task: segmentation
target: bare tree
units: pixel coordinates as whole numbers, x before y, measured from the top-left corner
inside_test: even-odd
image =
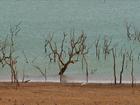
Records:
[[[63,33],[63,37],[60,45],[59,47],[59,43],[55,43],[57,42],[53,40],[53,35],[51,35],[49,39],[45,39],[48,40],[44,42],[46,42],[45,45],[47,48],[45,49],[49,50],[49,51],[48,55],[51,62],[53,60],[55,62],[57,61],[60,71],[59,70],[60,80],[61,82],[62,76],[69,66],[70,64],[74,64],[80,60],[81,61],[81,59],[83,59],[82,61],[85,61],[86,62],[85,64],[87,65],[86,57],[87,53],[88,55],[89,50],[88,46],[86,44],[87,37],[85,33],[83,31],[77,38],[75,35],[75,33],[68,35],[67,33]],[[87,67],[85,68],[89,69]],[[87,74],[89,73],[87,72],[86,72]]]
[[[15,54],[15,38],[18,34],[21,29],[20,27],[20,23],[12,27],[11,25],[10,28],[10,34],[6,36],[6,37],[2,45],[1,44],[0,57],[1,55],[0,59],[0,63],[4,66],[3,67],[6,65],[8,65],[10,67],[11,73],[11,82],[13,83],[17,83],[17,85],[19,85],[18,78],[17,79],[17,74],[16,65],[18,56],[14,56]]]
[[[126,27],[127,37],[130,41],[132,39],[131,36],[132,38],[130,30],[131,28],[131,24],[126,23]]]
[[[123,48],[121,46],[118,56],[122,57],[123,55]]]
[[[125,57],[125,52],[123,55],[122,66],[122,68],[120,72],[120,84],[122,84],[122,76],[124,69]]]
[[[127,50],[126,55],[129,59],[129,61],[131,61],[134,48],[133,51],[131,47],[130,46],[130,51],[128,51]]]
[[[140,31],[137,30],[135,26],[131,26],[133,25],[127,23],[126,26],[127,37],[129,40],[136,41],[140,42]]]
[[[132,57],[132,64],[131,77],[131,82],[132,80],[131,85],[133,88],[134,86],[134,67],[133,56]]]
[[[114,48],[112,48],[113,61],[113,65],[114,77],[114,83],[116,86],[117,82],[116,71],[116,54],[114,50]]]
[[[97,57],[99,61],[100,58],[100,52],[99,43],[100,39],[98,38],[95,42],[96,54],[96,59]]]
[[[45,82],[47,81],[47,74],[46,69],[45,67],[44,72],[39,66],[33,65],[32,66],[38,70],[44,78]]]
[[[110,47],[112,40],[111,40],[106,36],[105,35],[104,40],[103,50],[105,61],[107,57],[107,55],[109,55],[111,50],[113,49],[111,48]]]
[[[82,61],[82,70],[85,62],[86,66],[85,70],[86,68],[86,81],[88,84],[88,77],[89,73],[88,68],[88,63],[85,57],[86,56],[83,56]]]
[[[22,72],[22,82],[25,83],[29,82],[31,80],[25,80],[25,66],[24,64],[24,68]],[[26,54],[23,49],[23,53],[22,51],[24,58],[24,59],[26,66],[30,63],[27,56],[26,55]]]

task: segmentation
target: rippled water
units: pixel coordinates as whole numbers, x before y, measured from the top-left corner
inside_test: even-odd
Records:
[[[125,24],[127,22],[135,25],[136,28],[140,29],[140,20],[139,22],[140,16],[139,12],[140,10],[140,0],[106,0],[104,3],[104,0],[0,0],[0,37],[3,38],[8,34],[9,30],[9,26],[21,22],[21,27],[22,29],[16,39],[17,41],[17,55],[19,55],[17,68],[20,75],[22,75],[22,71],[25,70],[26,78],[32,78],[38,80],[42,79],[40,73],[36,70],[30,64],[26,64],[24,60],[23,51],[25,52],[30,62],[36,57],[38,58],[34,63],[42,68],[42,69],[47,68],[47,74],[49,78],[57,78],[58,68],[56,64],[51,64],[45,63],[48,61],[43,57],[45,56],[43,47],[43,43],[44,37],[50,32],[54,32],[55,39],[59,40],[63,32],[70,32],[74,30],[78,32],[84,31],[88,36],[90,44],[95,40],[98,35],[102,36],[107,35],[111,37],[113,41],[113,44],[119,43],[118,47],[125,46],[129,48],[131,44],[127,41],[126,34]],[[103,60],[97,62],[95,58],[95,49],[93,48],[90,53],[89,62],[90,67],[90,71],[97,69],[97,70],[94,74],[90,76],[91,80],[103,81],[104,80],[108,81],[112,81],[112,60],[111,56],[106,62]],[[79,78],[79,74],[83,75],[83,72],[80,67],[80,63],[69,68],[65,75],[69,76],[73,76]],[[9,72],[8,68],[3,69],[5,70],[1,70],[0,74],[2,79],[7,80]],[[135,70],[136,80],[140,80],[139,76],[140,74],[139,66],[139,62],[136,61],[135,66]],[[130,80],[130,68],[127,70],[125,70],[125,79]],[[118,58],[117,70],[120,71],[121,69],[121,58],[122,57]],[[139,44],[134,44],[133,46],[139,49]],[[135,54],[140,53],[136,49]]]

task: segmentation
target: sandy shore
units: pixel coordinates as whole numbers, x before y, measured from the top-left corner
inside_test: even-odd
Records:
[[[140,85],[138,85],[133,88],[132,89],[130,85],[119,85],[115,86],[110,84],[88,84],[84,86],[82,86],[79,84],[69,84],[49,83],[31,83],[21,84],[21,86],[16,89],[14,85],[12,85],[9,83],[0,83],[0,105],[140,105]]]

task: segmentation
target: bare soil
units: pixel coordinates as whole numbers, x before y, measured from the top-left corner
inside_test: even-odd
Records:
[[[140,105],[140,85],[137,85],[133,87],[132,89],[130,85],[115,85],[117,86],[110,84],[89,84],[82,86],[80,85],[82,84],[70,84],[50,83],[25,83],[16,88],[15,85],[11,85],[10,83],[0,83],[0,105]]]

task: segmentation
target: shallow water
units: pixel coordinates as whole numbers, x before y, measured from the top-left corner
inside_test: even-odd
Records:
[[[50,32],[54,32],[55,37],[59,42],[63,32],[70,32],[74,30],[78,32],[84,31],[88,36],[90,44],[96,39],[98,35],[102,37],[106,34],[112,38],[113,42],[112,46],[118,45],[118,47],[124,46],[122,47],[131,48],[128,46],[136,47],[134,53],[136,55],[135,60],[135,77],[137,81],[140,80],[139,76],[140,74],[139,65],[139,61],[137,61],[137,55],[139,52],[139,43],[133,44],[127,41],[126,32],[125,26],[126,22],[134,24],[137,29],[140,29],[140,23],[139,19],[140,15],[139,13],[140,9],[140,0],[123,0],[125,1],[117,0],[118,1],[112,0],[106,0],[106,2],[103,0],[86,0],[88,1],[82,0],[23,0],[25,1],[19,0],[0,0],[0,37],[2,38],[6,36],[9,32],[9,26],[14,25],[21,22],[21,27],[22,29],[17,37],[17,46],[16,50],[18,56],[19,54],[17,69],[19,74],[22,75],[22,71],[25,70],[26,78],[31,78],[34,80],[41,80],[42,78],[40,73],[31,66],[31,64],[26,64],[24,58],[23,53],[23,49],[26,54],[30,62],[36,57],[37,57],[36,61],[33,63],[43,69],[46,67],[47,69],[47,74],[51,79],[51,76],[55,78],[59,70],[56,64],[48,64],[44,54],[43,44],[44,38]],[[106,62],[103,59],[98,62],[95,58],[95,49],[93,48],[90,53],[90,56],[88,60],[90,68],[90,72],[95,69],[98,69],[92,76],[91,80],[102,81],[112,81],[113,71],[112,56],[110,56]],[[83,78],[84,71],[82,71],[79,64],[73,66],[70,66],[65,75],[70,76],[74,75],[76,80],[77,75],[81,74]],[[7,67],[3,71],[2,69],[0,75],[1,80],[7,80],[9,77],[9,71]],[[129,64],[129,68],[125,70],[124,76],[127,81],[131,80],[130,76],[131,64]],[[119,72],[121,69],[121,63],[122,59],[120,56],[117,61],[117,71]]]

